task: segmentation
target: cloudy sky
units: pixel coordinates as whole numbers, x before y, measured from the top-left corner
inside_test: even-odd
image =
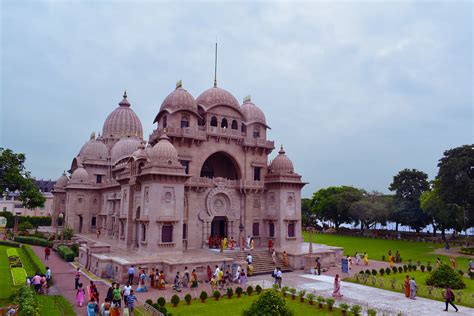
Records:
[[[174,89],[176,81],[182,79],[186,89],[196,97],[213,83],[214,43],[217,37],[219,45],[218,85],[230,91],[240,101],[247,93],[264,112],[271,129],[269,138],[284,146],[296,169],[309,184],[304,189],[304,197],[322,187],[345,184],[385,192],[395,173],[404,168],[415,168],[426,171],[432,179],[437,173],[436,165],[444,150],[473,142],[473,9],[472,1],[418,2],[403,1],[305,2],[234,2],[84,1],[7,1],[1,1],[1,71],[0,146],[26,153],[28,167],[37,178],[56,178],[65,170],[93,130],[100,133],[104,119],[117,105],[125,88],[133,108],[141,119],[147,139],[154,127],[152,123],[163,99]]]

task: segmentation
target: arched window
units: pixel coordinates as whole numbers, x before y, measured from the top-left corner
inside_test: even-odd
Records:
[[[181,118],[181,128],[184,128],[189,127],[189,119],[190,121],[189,115],[182,115]]]
[[[260,136],[260,130],[259,126],[254,126],[253,133],[253,138],[259,138]]]
[[[162,123],[162,127],[165,128],[167,127],[167,117],[166,114],[163,118]]]
[[[242,133],[246,133],[246,127],[242,122],[241,127],[241,131]]]
[[[238,130],[238,124],[236,120],[233,120],[231,125],[231,129],[236,130]]]
[[[217,127],[217,118],[214,116],[212,116],[210,124],[210,126],[214,126]]]
[[[228,128],[228,123],[226,118],[223,118],[221,122],[221,128]]]
[[[143,222],[141,225],[141,241],[144,242],[146,241],[146,230],[147,228],[145,224]]]
[[[140,207],[141,206],[137,207],[136,214],[136,219],[139,219],[140,217],[140,211],[141,211]]]

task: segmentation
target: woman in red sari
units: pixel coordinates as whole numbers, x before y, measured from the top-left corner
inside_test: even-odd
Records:
[[[158,289],[160,290],[165,289],[165,275],[163,271],[160,271],[159,277],[158,280]]]
[[[212,270],[210,266],[208,264],[207,269],[208,282],[210,282],[212,278]]]
[[[272,239],[269,239],[268,244],[268,248],[269,252],[272,252],[273,244],[273,243]]]
[[[410,296],[410,279],[409,275],[407,275],[405,281],[404,280],[405,294],[406,298],[409,298]]]
[[[232,236],[229,243],[230,245],[230,250],[234,250],[234,240]]]

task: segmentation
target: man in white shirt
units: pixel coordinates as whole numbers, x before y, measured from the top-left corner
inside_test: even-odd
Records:
[[[47,285],[49,286],[51,278],[51,269],[48,267],[46,267],[46,273],[45,278],[46,276]]]
[[[279,288],[281,288],[282,278],[282,272],[280,268],[279,267],[276,275],[276,277]]]
[[[214,266],[216,267],[214,274],[215,278],[216,276],[217,278],[220,271],[219,267],[217,266],[219,265]]]
[[[253,260],[253,258],[250,253],[249,253],[247,257],[247,262],[249,265],[252,264]]]
[[[250,244],[251,240],[250,236],[248,236],[246,242],[246,247],[250,249]]]
[[[123,297],[125,305],[126,307],[128,303],[128,296],[130,295],[132,288],[132,287],[128,282],[123,288]]]

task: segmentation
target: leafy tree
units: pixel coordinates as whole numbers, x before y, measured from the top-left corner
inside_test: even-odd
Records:
[[[439,182],[439,195],[444,202],[448,204],[454,204],[464,208],[466,217],[466,224],[464,228],[472,227],[474,224],[474,149],[473,145],[464,145],[462,146],[445,151],[443,156],[439,161],[438,165],[439,169],[438,174],[436,178]]]
[[[313,211],[319,219],[333,222],[335,227],[337,228],[344,223],[351,223],[353,220],[349,211],[352,204],[356,202],[362,198],[362,191],[356,188],[349,186],[342,186],[338,187],[330,187],[319,190],[313,194],[312,203],[311,203]]]
[[[439,181],[435,179],[432,190],[423,192],[420,198],[420,205],[423,211],[428,215],[432,222],[434,229],[434,235],[437,229],[441,231],[443,240],[445,237],[445,230],[450,229],[460,230],[462,227],[463,217],[463,211],[461,207],[452,204],[450,205],[445,203],[442,199],[439,193]]]
[[[34,180],[24,166],[25,159],[25,155],[21,153],[15,154],[12,150],[8,149],[0,148],[0,189],[3,193],[7,189],[10,191],[19,191],[19,199],[24,207],[31,209],[44,206],[45,199],[35,184]]]
[[[315,215],[312,210],[311,205],[311,199],[306,198],[302,198],[301,201],[301,209],[302,223],[303,227],[313,226],[314,227],[316,223],[316,219]]]
[[[404,169],[394,176],[393,181],[390,185],[389,190],[395,192],[394,203],[394,208],[390,219],[396,222],[396,230],[398,230],[398,224],[400,223],[414,228],[417,232],[428,224],[429,220],[428,216],[424,213],[420,207],[420,197],[423,192],[429,190],[428,174],[415,169]]]
[[[356,222],[360,222],[362,231],[365,228],[369,229],[378,222],[384,224],[389,219],[390,211],[391,211],[392,197],[388,196],[376,191],[368,193],[363,191],[361,199],[353,203],[350,208],[350,215],[354,220]]]

